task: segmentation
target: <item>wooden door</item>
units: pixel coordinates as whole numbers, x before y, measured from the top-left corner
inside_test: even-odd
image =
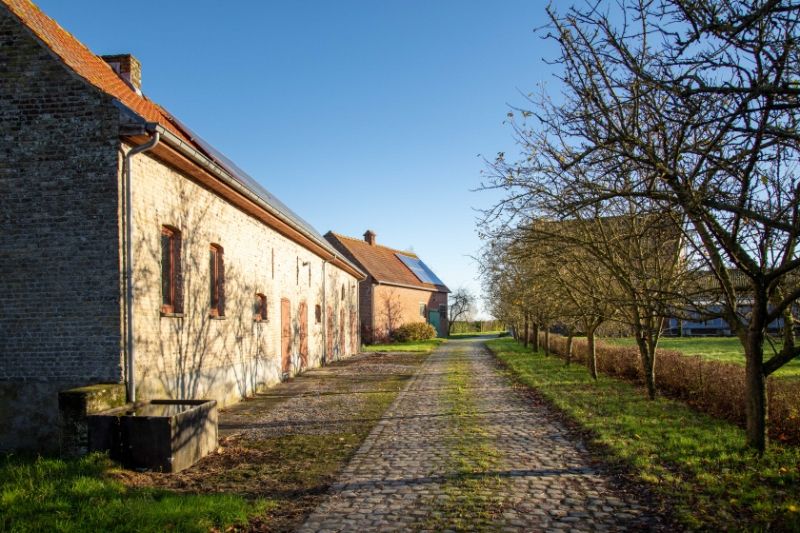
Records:
[[[351,310],[350,315],[350,324],[351,346],[351,353],[355,354],[359,352],[358,337],[358,324],[357,315],[355,310]]]
[[[339,333],[339,356],[344,357],[346,353],[346,339],[345,316],[345,310],[341,308],[340,312]]]
[[[299,352],[300,365],[301,369],[305,369],[308,364],[308,311],[306,302],[302,301],[299,306],[298,312],[299,332],[299,339],[300,343]]]
[[[440,315],[438,311],[430,310],[429,313],[428,321],[431,326],[433,326],[436,331],[437,336],[440,337],[442,336],[441,331],[440,319]]]
[[[334,344],[333,342],[334,328],[334,324],[333,322],[334,318],[332,308],[331,306],[327,306],[326,321],[327,319],[326,342],[326,351],[325,358],[326,362],[330,361],[334,359],[333,348]]]
[[[292,336],[290,301],[284,297],[281,301],[281,362],[282,374],[288,375],[291,370],[291,358]]]

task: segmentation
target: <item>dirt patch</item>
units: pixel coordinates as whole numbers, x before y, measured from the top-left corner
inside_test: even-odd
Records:
[[[311,371],[222,411],[220,415],[220,449],[189,469],[176,474],[141,473],[117,470],[114,475],[128,486],[165,488],[173,491],[196,493],[233,493],[274,502],[267,514],[251,521],[246,531],[293,531],[316,506],[329,487],[405,384],[428,355],[402,353],[366,354]]]

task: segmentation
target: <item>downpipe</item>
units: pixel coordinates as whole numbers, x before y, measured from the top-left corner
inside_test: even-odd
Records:
[[[160,142],[160,133],[156,131],[147,143],[134,147],[125,155],[123,164],[125,184],[124,183],[125,229],[124,237],[125,241],[124,253],[125,273],[125,314],[126,338],[125,345],[126,353],[127,401],[133,404],[136,400],[136,392],[133,308],[134,293],[133,278],[133,263],[132,224],[133,220],[132,209],[132,176],[131,161],[134,156],[152,149]]]

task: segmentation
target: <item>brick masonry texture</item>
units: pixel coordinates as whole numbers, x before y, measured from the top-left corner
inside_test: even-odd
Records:
[[[92,89],[67,70],[18,23],[4,7],[0,6],[0,289],[4,311],[0,319],[0,435],[0,449],[15,445],[31,447],[47,446],[57,423],[57,390],[102,381],[118,381],[121,377],[117,207],[118,115],[109,98]]]
[[[58,444],[58,391],[95,383],[124,382],[120,203],[123,155],[129,148],[119,137],[119,112],[111,99],[71,72],[0,4],[0,289],[4,312],[0,320],[0,448],[53,449]],[[309,366],[318,365],[323,352],[322,325],[315,322],[315,305],[322,304],[323,260],[254,219],[146,153],[133,158],[135,305],[135,336],[139,398],[214,398],[223,406],[281,379],[280,302],[285,297],[290,303],[292,362],[290,374],[301,370],[298,351],[301,344],[300,302],[307,303]],[[333,352],[329,358],[343,357],[358,349],[357,279],[330,264],[326,266]],[[167,224],[182,230],[184,318],[160,316],[160,226]],[[209,318],[209,244],[218,243],[224,250],[226,276],[226,316],[221,320]],[[270,319],[260,323],[253,322],[255,292],[266,293]]]
[[[371,290],[371,300],[362,315],[362,323],[371,324],[375,337],[379,339],[387,336],[390,331],[404,324],[414,322],[427,322],[426,317],[420,314],[420,304],[424,304],[428,310],[438,310],[441,305],[447,306],[447,293],[441,292],[435,292],[388,285],[372,285]],[[442,318],[445,336],[447,331],[446,317]]]
[[[161,397],[214,398],[224,406],[281,379],[281,299],[289,300],[291,327],[291,374],[300,370],[299,348],[301,344],[300,305],[304,301],[308,330],[308,366],[318,366],[324,353],[322,322],[316,323],[315,306],[323,303],[323,260],[244,213],[146,153],[133,158],[134,218],[135,322],[138,392],[143,398]],[[332,359],[350,355],[358,346],[358,339],[353,337],[353,319],[357,319],[357,279],[330,264],[326,264],[326,304],[331,310],[327,317],[333,324]],[[160,316],[160,237],[163,224],[181,230],[184,304],[183,318]],[[209,248],[212,243],[223,247],[225,268],[225,318],[216,319],[209,317]],[[260,322],[253,321],[255,293],[263,293],[267,297],[268,320]]]

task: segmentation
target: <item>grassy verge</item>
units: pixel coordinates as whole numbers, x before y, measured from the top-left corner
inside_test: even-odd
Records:
[[[584,368],[576,365],[566,366],[563,360],[532,352],[509,338],[489,340],[486,344],[520,381],[535,389],[573,420],[593,434],[595,444],[609,453],[609,460],[626,466],[636,478],[670,503],[677,519],[689,528],[761,530],[800,530],[800,448],[773,445],[768,453],[759,458],[745,448],[744,432],[736,426],[699,413],[679,402],[660,398],[651,402],[632,384],[604,376],[593,382]]]
[[[503,481],[498,477],[487,473],[502,470],[502,457],[494,446],[489,435],[482,428],[475,404],[470,394],[470,364],[468,358],[455,356],[451,358],[446,379],[447,388],[444,392],[443,399],[449,410],[456,430],[450,444],[450,461],[455,475],[447,480],[442,486],[445,498],[438,501],[422,529],[434,531],[483,531],[492,529],[493,520],[502,510],[502,499],[496,496]]]
[[[508,332],[499,330],[497,331],[475,332],[469,332],[453,333],[449,335],[449,338],[460,339],[458,338],[464,339],[481,337],[488,336],[498,336]]]
[[[0,458],[0,531],[43,533],[53,531],[78,532],[90,531],[119,532],[294,531],[323,498],[327,490],[419,365],[426,359],[425,355],[404,353],[370,357],[366,362],[371,366],[387,365],[396,370],[358,373],[333,372],[321,378],[301,376],[292,380],[293,389],[281,387],[263,399],[254,399],[236,405],[253,411],[277,409],[292,398],[316,397],[326,399],[319,409],[287,421],[286,432],[259,435],[259,418],[255,415],[250,428],[246,416],[238,419],[239,433],[221,441],[222,451],[208,456],[191,468],[175,474],[142,473],[118,469],[105,456],[95,455],[72,461],[14,457]],[[327,384],[321,395],[317,384],[321,379]],[[338,407],[349,406],[345,417]],[[352,364],[345,360],[329,366]],[[408,368],[398,372],[397,366]]]
[[[662,337],[658,345],[660,349],[678,351],[688,356],[700,356],[708,360],[745,365],[745,358],[743,348],[738,338],[734,337]],[[774,373],[778,377],[800,379],[800,359],[795,359]],[[620,346],[635,346],[635,340],[631,338],[603,338],[602,343]],[[768,342],[765,346],[765,358],[769,357],[774,353]],[[775,348],[780,350],[780,341],[776,341]]]
[[[400,343],[382,344],[376,344],[364,346],[363,351],[368,352],[403,352],[430,353],[447,340],[440,338],[421,341],[412,341]]]
[[[42,458],[27,458],[10,455],[0,460],[0,531],[27,532],[65,531],[152,532],[171,531],[206,532],[213,528],[225,528],[238,524],[245,525],[250,517],[267,511],[275,502],[263,499],[250,500],[236,495],[215,494],[203,495],[180,495],[165,490],[150,488],[128,488],[110,476],[115,466],[103,455],[95,454],[76,460],[66,460]]]

